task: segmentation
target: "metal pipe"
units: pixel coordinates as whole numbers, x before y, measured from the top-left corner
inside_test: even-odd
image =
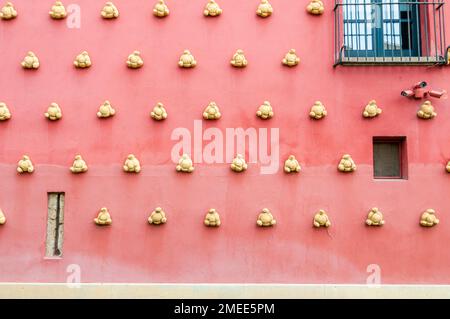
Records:
[[[360,27],[359,10],[359,1],[361,0],[355,0],[355,8],[356,26],[356,34],[357,52],[357,62],[359,61],[360,53],[361,50],[360,49],[361,45],[360,40],[360,30],[359,25]]]
[[[367,10],[366,6],[363,6],[364,18],[365,23],[364,24],[364,31],[365,49],[365,57],[367,61],[368,55],[368,22],[366,8]],[[365,4],[365,2],[367,0],[363,0]]]
[[[444,60],[444,64],[450,64],[450,47],[447,48],[446,42],[445,23],[445,10],[442,10],[443,22],[442,26],[441,26],[443,30],[444,46],[443,48],[446,50],[443,55],[443,56],[447,58],[448,59]]]
[[[412,59],[412,43],[411,39],[412,35],[411,30],[411,22],[410,15],[411,7],[408,3],[407,17],[408,35],[408,39],[409,57],[410,62]]]
[[[334,32],[334,64],[336,64],[337,60],[337,43],[338,39],[337,34],[337,21],[336,8],[337,8],[336,4],[337,0],[335,0],[335,6],[333,11],[335,11],[334,18],[334,27],[335,25]]]
[[[440,57],[444,57],[446,55],[442,54],[445,52],[442,52],[445,46],[445,44],[443,41],[445,40],[443,35],[443,31],[445,28],[444,24],[444,20],[442,20],[442,15],[444,10],[439,10],[439,24],[440,42],[440,53],[441,51]]]
[[[433,16],[434,26],[435,48],[435,56],[437,62],[438,60],[438,55],[437,40],[436,23],[436,6],[437,5],[433,4]]]
[[[422,10],[424,13],[425,27],[424,25],[425,33],[425,39],[426,49],[427,61],[429,61],[430,57],[430,47],[428,30],[429,26],[428,25],[428,20],[429,10],[428,6],[425,6],[425,11],[423,8]]]

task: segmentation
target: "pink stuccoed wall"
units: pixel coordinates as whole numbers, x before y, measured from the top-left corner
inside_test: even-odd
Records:
[[[80,265],[82,282],[291,283],[366,283],[368,264],[380,265],[382,283],[450,283],[450,251],[446,245],[450,240],[450,175],[443,169],[450,156],[450,113],[448,100],[433,100],[438,116],[430,121],[419,120],[416,115],[421,102],[400,97],[400,91],[421,80],[429,82],[430,86],[449,89],[449,67],[333,67],[333,1],[326,1],[326,13],[319,17],[308,15],[305,10],[308,0],[271,0],[275,13],[263,20],[254,14],[259,1],[221,0],[223,14],[217,18],[205,18],[202,14],[206,0],[184,1],[167,0],[171,15],[163,20],[152,16],[154,1],[114,0],[121,16],[115,21],[105,21],[99,15],[105,1],[78,0],[81,10],[81,29],[69,29],[64,21],[52,21],[47,14],[54,0],[14,0],[20,16],[12,21],[0,21],[0,100],[7,103],[13,115],[10,121],[0,123],[0,206],[9,220],[0,229],[0,282],[66,282],[68,265]],[[183,127],[193,131],[194,120],[200,120],[203,109],[212,100],[217,101],[223,116],[218,122],[203,122],[203,128],[270,128],[280,128],[280,166],[290,154],[295,154],[304,169],[299,175],[287,175],[280,169],[276,174],[261,175],[258,163],[252,163],[244,174],[233,173],[227,164],[197,164],[194,174],[177,174],[171,157],[173,129]],[[372,136],[407,136],[408,180],[374,180],[372,161]],[[47,192],[66,192],[63,259],[44,258],[47,216]],[[368,210],[376,205],[385,214],[386,226],[370,229],[364,223]],[[128,176],[120,169],[128,153],[134,153],[141,161],[142,173]],[[350,153],[359,167],[354,174],[340,174],[335,167],[343,153]],[[257,215],[264,206],[271,210],[279,224],[264,230],[256,226]],[[419,226],[420,213],[433,207],[442,223],[427,230]],[[312,217],[318,209],[326,209],[333,224],[328,230],[312,228]],[[29,50],[35,51],[41,62],[39,71],[23,71],[19,63]],[[149,226],[146,218],[157,205],[167,212],[168,223],[160,227]],[[221,213],[222,226],[216,230],[203,226],[203,217],[211,206]],[[31,175],[17,175],[16,164],[23,154],[29,154],[37,170]],[[97,107],[108,98],[118,112],[114,118],[100,121],[96,116]],[[363,107],[373,98],[384,111],[378,119],[366,120],[361,116]],[[99,208],[108,207],[114,221],[111,227],[98,227],[92,222]],[[196,69],[178,69],[178,58],[187,47],[199,62]],[[74,175],[68,171],[74,156],[80,152],[90,168],[86,174]],[[322,121],[309,120],[309,109],[317,99],[327,106],[328,116]],[[247,69],[233,69],[228,62],[237,48],[243,49],[249,62]],[[50,102],[58,102],[63,111],[63,120],[50,123],[43,115]],[[140,50],[145,63],[143,69],[131,70],[125,67],[126,58],[133,50]],[[289,48],[296,48],[302,62],[297,68],[282,67],[281,60]],[[254,115],[263,100],[271,101],[275,114],[273,119],[263,122]],[[149,113],[158,100],[163,102],[170,116],[160,123],[150,120]],[[94,62],[90,69],[78,70],[73,67],[73,58],[86,49]],[[447,31],[450,24],[450,11],[446,3]]]

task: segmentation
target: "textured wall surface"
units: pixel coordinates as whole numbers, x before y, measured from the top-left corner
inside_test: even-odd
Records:
[[[82,282],[253,283],[365,283],[369,263],[381,266],[382,283],[450,283],[450,251],[444,246],[450,239],[450,177],[443,168],[450,157],[450,113],[448,101],[433,100],[438,116],[429,122],[415,117],[421,102],[400,97],[400,91],[421,80],[429,82],[430,86],[449,89],[449,69],[436,67],[333,67],[333,17],[331,1],[327,1],[326,13],[318,18],[305,12],[306,1],[271,0],[275,14],[264,20],[254,14],[259,1],[221,0],[223,14],[216,19],[201,16],[206,0],[166,1],[171,11],[169,18],[159,19],[152,16],[153,1],[114,0],[122,15],[116,21],[104,21],[99,16],[104,1],[78,0],[81,10],[81,29],[68,28],[65,21],[53,21],[47,16],[53,0],[28,1],[14,0],[20,16],[11,22],[0,21],[0,99],[8,104],[14,118],[0,124],[0,206],[9,220],[0,229],[0,282],[65,282],[67,265],[80,265]],[[240,174],[231,173],[228,164],[197,164],[194,174],[177,174],[171,157],[173,129],[183,127],[192,131],[204,108],[213,99],[221,107],[222,117],[218,122],[203,122],[203,128],[280,128],[280,163],[294,153],[304,169],[299,175],[286,176],[281,169],[275,174],[260,175],[260,163],[251,163],[247,172]],[[374,180],[372,162],[372,136],[407,136],[408,180]],[[63,259],[45,259],[47,192],[66,192]],[[370,229],[363,224],[368,210],[376,205],[385,214],[386,226]],[[273,229],[256,228],[256,217],[263,207],[270,208],[279,223]],[[437,228],[423,229],[418,224],[421,211],[434,207],[441,221]],[[142,173],[128,176],[120,168],[128,153],[134,153],[141,161]],[[354,174],[340,174],[335,167],[343,153],[350,153],[359,168]],[[330,229],[312,229],[312,215],[320,208],[326,209],[333,223]],[[24,153],[30,155],[37,169],[32,175],[18,176],[15,165]],[[202,223],[204,215],[211,206],[221,213],[223,225],[218,229],[207,229]],[[169,221],[159,228],[148,225],[147,218],[155,206],[164,207]],[[191,49],[199,65],[191,70],[178,69],[177,61],[184,48]],[[20,63],[28,50],[34,51],[42,62],[37,72],[21,70]],[[370,99],[376,99],[383,112],[379,118],[364,120],[360,112]],[[165,104],[170,117],[160,124],[151,120],[148,113],[158,100]],[[75,177],[68,169],[77,153],[81,153],[90,167],[87,173]],[[99,208],[108,207],[113,219],[112,227],[99,228],[92,221]],[[134,50],[140,50],[146,65],[141,70],[128,70],[125,65],[126,57]],[[243,49],[250,64],[245,70],[233,69],[228,62],[237,48]],[[109,99],[118,112],[113,119],[99,120],[95,114],[99,105]],[[329,115],[322,121],[309,120],[308,113],[315,100],[322,100]],[[49,102],[58,102],[63,112],[63,120],[49,123],[43,116]],[[87,70],[75,70],[73,58],[83,50],[89,51],[94,66]],[[262,121],[255,116],[256,109],[265,100],[270,100],[276,116],[269,121]],[[296,48],[302,62],[297,68],[282,67],[281,60],[289,48]],[[447,28],[450,24],[450,11],[446,4]]]

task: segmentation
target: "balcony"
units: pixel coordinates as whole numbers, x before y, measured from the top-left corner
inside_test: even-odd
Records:
[[[335,0],[334,12],[335,16],[335,61],[334,66],[341,65],[399,65],[403,64],[414,65],[438,65],[449,64],[449,49],[446,45],[444,8],[445,4],[444,0],[432,0],[428,1],[416,0]]]

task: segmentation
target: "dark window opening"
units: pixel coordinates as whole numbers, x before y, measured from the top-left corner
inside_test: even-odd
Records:
[[[48,204],[47,225],[46,248],[46,257],[61,257],[62,253],[64,230],[63,223],[64,225],[64,213],[65,193],[48,193]]]
[[[374,178],[379,179],[407,179],[407,170],[406,137],[373,137],[373,158]]]

